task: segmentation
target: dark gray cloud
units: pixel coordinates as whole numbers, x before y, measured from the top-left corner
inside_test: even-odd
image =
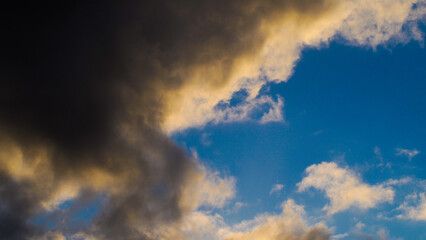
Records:
[[[185,77],[192,69],[209,65],[218,61],[224,70],[222,76],[205,84],[218,87],[226,82],[236,58],[258,50],[264,42],[264,35],[259,34],[259,24],[280,17],[290,10],[309,15],[321,12],[328,1],[291,0],[287,1],[186,1],[125,1],[9,2],[2,7],[7,14],[2,16],[2,33],[3,37],[0,78],[0,151],[4,152],[0,160],[0,236],[4,239],[25,239],[43,234],[47,230],[32,221],[46,212],[46,206],[70,197],[77,202],[85,196],[82,192],[106,196],[100,212],[83,231],[105,239],[145,239],[156,238],[139,229],[153,229],[162,224],[179,220],[185,212],[180,203],[183,186],[191,172],[197,171],[197,164],[159,130],[164,117],[165,94],[185,85]],[[67,235],[77,230],[65,223],[56,226]],[[54,209],[56,219],[66,219],[68,212]],[[26,166],[16,170],[15,165]]]

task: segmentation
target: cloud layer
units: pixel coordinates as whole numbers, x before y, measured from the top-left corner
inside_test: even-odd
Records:
[[[165,135],[190,127],[198,127],[210,122],[216,123],[247,120],[255,110],[266,109],[258,120],[262,123],[282,120],[283,99],[259,94],[264,83],[288,80],[304,46],[320,46],[339,34],[351,44],[375,47],[389,40],[422,39],[415,23],[425,15],[425,2],[412,0],[336,1],[330,0],[246,1],[242,4],[235,1],[160,1],[86,1],[30,3],[10,3],[3,8],[10,14],[1,21],[6,49],[2,52],[0,102],[0,235],[8,239],[48,238],[52,236],[85,236],[89,239],[164,239],[165,234],[185,223],[184,219],[194,215],[200,206],[221,207],[234,195],[234,180],[208,170],[178,147]],[[391,198],[390,190],[379,186],[369,186],[352,179],[339,179],[342,183],[363,191],[381,190],[386,197],[369,200],[356,199],[351,202],[334,200],[331,209],[340,210],[352,204],[365,208]],[[267,229],[279,231],[272,237],[291,236],[296,226],[289,225],[284,218],[273,218],[247,234],[248,239]],[[95,199],[103,199],[98,214],[85,226],[75,225],[69,220],[71,215]],[[36,221],[47,213],[58,222],[53,232]],[[248,95],[237,107],[229,103],[234,93],[243,89]],[[295,235],[301,239],[311,239],[311,229]],[[71,199],[74,204],[70,209],[63,209],[62,205]],[[319,227],[312,230],[325,238],[324,228]],[[290,232],[278,233],[284,223]],[[233,234],[235,240],[243,235]]]

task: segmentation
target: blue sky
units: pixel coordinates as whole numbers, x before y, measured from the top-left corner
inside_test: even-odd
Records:
[[[174,135],[173,140],[191,153],[196,152],[199,158],[209,167],[236,178],[236,196],[221,213],[227,223],[234,224],[265,212],[280,212],[279,206],[282,202],[290,198],[303,205],[310,215],[336,227],[336,233],[349,233],[359,221],[364,224],[366,233],[374,234],[381,229],[386,229],[390,236],[408,239],[426,239],[424,222],[408,221],[395,218],[400,212],[394,210],[404,201],[404,196],[424,190],[425,162],[423,151],[426,147],[426,96],[426,51],[419,42],[414,41],[407,44],[401,44],[391,47],[361,48],[333,42],[325,48],[304,50],[288,82],[276,84],[267,84],[263,92],[274,96],[278,95],[284,98],[285,105],[284,110],[285,120],[281,122],[262,124],[252,121],[213,125],[187,130]],[[356,207],[324,218],[325,211],[321,210],[328,201],[322,192],[312,189],[305,192],[297,192],[297,184],[305,175],[304,170],[313,164],[335,161],[340,167],[353,170],[365,183],[373,185],[382,183],[389,179],[413,178],[412,182],[395,187],[395,198],[393,203],[382,203],[370,209],[359,211]],[[397,155],[397,148],[416,149],[419,153],[410,160],[407,155]],[[282,190],[270,193],[274,184],[283,184]],[[240,209],[234,211],[236,201],[244,204]]]

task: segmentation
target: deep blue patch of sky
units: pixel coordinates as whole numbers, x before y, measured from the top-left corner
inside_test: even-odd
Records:
[[[367,183],[374,184],[379,183],[389,178],[408,176],[424,179],[426,175],[425,167],[426,135],[426,50],[417,42],[394,46],[391,48],[379,47],[375,50],[366,48],[353,47],[334,42],[327,47],[320,49],[305,49],[288,82],[266,86],[264,91],[273,96],[279,95],[284,98],[285,123],[270,123],[263,125],[251,121],[216,125],[209,124],[202,128],[186,130],[173,136],[174,141],[190,151],[196,150],[200,158],[205,164],[237,179],[237,195],[233,202],[239,201],[248,204],[237,213],[223,211],[227,222],[232,223],[251,218],[262,212],[279,212],[280,203],[289,198],[295,198],[297,203],[306,205],[308,212],[320,215],[321,209],[327,202],[323,195],[313,191],[306,193],[297,193],[297,184],[304,177],[303,172],[308,166],[325,161],[336,161],[342,166],[347,165],[358,172]],[[397,236],[414,237],[422,235],[419,223],[406,224],[391,231]],[[396,148],[418,149],[422,152],[410,161],[406,158],[395,155]],[[355,218],[346,225],[336,219],[347,218],[348,214],[342,213],[333,217],[338,229],[346,230],[361,217]],[[381,161],[374,151],[376,145],[380,150],[384,161],[391,164],[391,168],[378,167]],[[270,194],[271,186],[278,183],[286,185],[280,194]],[[389,227],[398,225],[396,221],[389,221]],[[396,205],[388,204],[388,211]],[[235,97],[244,97],[243,91]],[[238,102],[238,98],[231,101]]]

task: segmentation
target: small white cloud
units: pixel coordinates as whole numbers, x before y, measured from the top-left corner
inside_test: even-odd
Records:
[[[212,134],[204,133],[201,136],[200,141],[202,145],[206,146],[210,146],[212,143],[211,138],[210,140],[210,135]]]
[[[270,194],[277,193],[281,192],[281,191],[284,187],[284,185],[282,184],[275,184],[275,186],[274,184],[272,188],[269,193]]]
[[[321,129],[319,130],[318,130],[312,133],[313,136],[315,136],[319,135],[323,133],[323,130]]]
[[[379,147],[377,146],[375,146],[374,151],[374,153],[378,159],[383,161],[383,156]]]
[[[355,231],[359,231],[363,229],[365,226],[365,224],[360,221],[360,222],[357,223],[354,228]]]
[[[350,235],[347,233],[343,233],[345,234],[339,234],[332,236],[332,240],[342,239],[347,237]]]
[[[383,228],[381,229],[377,232],[377,236],[379,236],[380,240],[384,240],[389,239],[389,231],[386,229]]]
[[[251,113],[262,110],[262,108],[267,107],[269,110],[260,118],[259,123],[264,124],[270,122],[277,122],[284,121],[282,110],[284,105],[282,98],[278,97],[276,102],[269,96],[263,96],[248,100],[238,105],[222,109],[216,108],[214,116],[216,117],[213,121],[215,124],[223,122],[225,123],[246,121],[249,120],[256,120],[251,117]]]
[[[400,148],[396,148],[396,155],[399,156],[404,156],[408,157],[409,161],[413,160],[411,159],[413,158],[421,152],[416,149],[412,149],[412,150]]]
[[[284,105],[283,101],[281,97],[278,97],[278,100],[275,102],[273,102],[272,101],[271,106],[268,112],[264,114],[260,120],[260,123],[265,124],[263,123],[274,122],[280,122],[284,120],[283,118],[283,114],[282,110],[284,106]]]
[[[247,204],[242,202],[236,202],[233,207],[231,211],[229,212],[237,212],[242,208],[247,206]]]
[[[407,184],[413,181],[414,180],[410,177],[403,177],[405,178],[395,179],[389,179],[383,183],[383,185],[388,186],[398,186]]]
[[[362,182],[362,179],[349,169],[338,167],[336,163],[332,162],[323,162],[323,163],[311,166],[306,169],[307,176],[298,184],[298,190],[303,191],[310,187],[325,191],[326,196],[330,199],[330,205],[324,207],[329,215],[355,207],[362,209],[368,209],[376,206],[377,204],[385,202],[392,202],[394,197],[394,192],[392,188],[381,185],[370,185]]]
[[[382,167],[391,168],[391,164],[389,163],[385,163],[383,155],[380,148],[377,146],[375,146],[374,151],[374,153],[376,157],[379,160],[379,164],[378,162],[377,167]]]
[[[403,219],[407,219],[421,221],[426,221],[426,200],[425,193],[421,193],[419,194],[415,193],[407,196],[406,195],[404,203],[399,206],[398,209],[399,210],[403,211],[403,214],[397,216],[398,218]]]

